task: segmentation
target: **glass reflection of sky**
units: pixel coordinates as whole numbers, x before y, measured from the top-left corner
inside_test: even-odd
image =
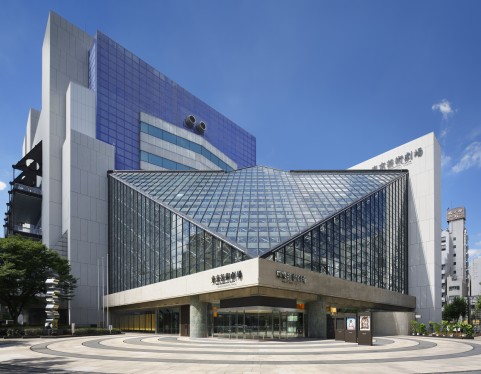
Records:
[[[162,203],[194,220],[247,249],[247,253],[261,255],[293,236],[395,180],[402,176],[399,171],[305,171],[287,172],[260,166],[229,172],[118,172],[114,173],[116,177]]]

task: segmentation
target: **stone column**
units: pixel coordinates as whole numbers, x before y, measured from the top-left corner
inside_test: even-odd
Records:
[[[190,337],[197,338],[202,338],[207,337],[207,303],[201,302],[199,300],[199,296],[192,296],[190,299]]]
[[[316,338],[327,339],[327,327],[326,308],[326,304],[324,300],[319,297],[318,300],[311,302],[307,304],[308,314],[308,338]]]

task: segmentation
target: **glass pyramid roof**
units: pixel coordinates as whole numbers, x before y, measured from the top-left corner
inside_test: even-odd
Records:
[[[205,171],[185,172],[175,171],[141,172],[116,171],[110,175],[166,206],[173,211],[181,213],[195,223],[224,238],[251,257],[257,257],[268,252],[290,238],[400,177],[401,173],[397,171],[293,171],[287,172],[265,167],[258,166],[230,172]]]

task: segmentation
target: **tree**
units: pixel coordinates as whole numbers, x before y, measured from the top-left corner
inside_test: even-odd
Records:
[[[481,310],[481,296],[478,296],[476,300],[475,309],[476,313],[479,313]]]
[[[457,296],[452,301],[452,302],[444,306],[443,310],[442,315],[443,320],[453,321],[454,320],[458,320],[460,316],[465,317],[467,313],[468,305],[464,298]]]
[[[42,294],[46,293],[46,287],[45,282],[47,278],[56,277],[59,281],[59,288],[61,292],[60,299],[69,300],[73,297],[76,284],[76,280],[71,274],[70,266],[67,260],[54,251],[48,248],[40,242],[31,240],[20,236],[15,236],[0,239],[0,303],[6,306],[14,322],[29,303],[33,302]]]

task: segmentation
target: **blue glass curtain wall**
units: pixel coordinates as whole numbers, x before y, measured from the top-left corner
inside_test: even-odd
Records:
[[[407,173],[397,180],[359,202],[344,210],[270,253],[263,256],[271,260],[291,265],[348,280],[398,292],[407,293],[408,289],[407,264],[408,247],[407,194]]]
[[[209,160],[213,163],[218,166],[223,170],[227,171],[231,171],[234,169],[231,167],[207,149],[201,145],[179,136],[151,125],[144,122],[140,122],[140,131],[146,134],[150,135],[194,152],[204,157]],[[195,170],[191,168],[184,168],[182,169],[171,169],[174,170]]]
[[[109,175],[109,277],[110,292],[114,293],[163,281],[245,260],[248,256],[195,225]]]
[[[256,141],[255,137],[145,62],[101,32],[97,32],[90,50],[89,63],[89,87],[97,93],[97,121],[96,138],[116,147],[115,168],[119,170],[135,170],[140,168],[139,139],[140,135],[139,112],[145,112],[184,129],[183,123],[185,116],[193,114],[197,119],[207,122],[207,129],[203,137],[236,163],[239,168],[256,165]]]

